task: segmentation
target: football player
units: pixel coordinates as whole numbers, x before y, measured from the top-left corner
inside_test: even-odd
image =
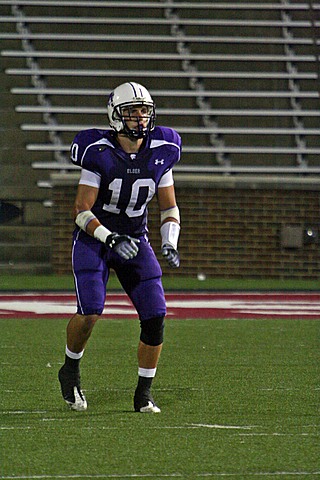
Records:
[[[145,413],[157,413],[161,410],[156,404],[151,393],[151,386],[156,370],[163,343],[164,321],[166,310],[165,298],[161,279],[162,271],[148,239],[147,212],[148,203],[156,195],[160,211],[161,253],[172,268],[179,267],[180,260],[177,248],[180,230],[180,214],[176,202],[172,168],[180,159],[181,139],[177,132],[170,128],[155,126],[155,106],[152,98],[146,87],[134,82],[128,82],[119,86],[110,94],[107,110],[111,130],[101,130],[93,129],[82,131],[76,135],[71,148],[71,158],[74,164],[79,165],[82,169],[74,206],[75,229],[73,237],[72,261],[77,301],[77,312],[71,319],[67,327],[67,340],[65,362],[59,372],[59,378],[63,398],[72,409],[79,411],[88,409],[86,399],[81,388],[79,363],[96,321],[103,312],[110,269],[115,271],[123,288],[131,300],[139,316],[141,329],[138,347],[138,381],[134,396],[134,411]]]

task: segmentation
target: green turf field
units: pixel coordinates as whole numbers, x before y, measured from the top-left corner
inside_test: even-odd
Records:
[[[319,443],[319,364],[319,320],[167,320],[166,341],[154,386],[154,396],[162,410],[161,414],[147,415],[133,413],[132,398],[136,380],[136,348],[139,331],[138,321],[104,320],[97,324],[82,363],[82,381],[88,402],[88,411],[82,413],[69,411],[60,396],[57,373],[63,359],[66,320],[13,320],[1,320],[2,339],[1,344],[1,433],[2,439],[1,478],[59,479],[112,478],[120,479],[213,478],[257,479],[272,478],[286,479],[320,478]]]
[[[163,276],[163,283],[166,290],[233,290],[251,290],[286,291],[290,290],[301,291],[320,291],[320,280],[294,279],[290,280],[286,279],[265,279],[241,278],[206,278],[203,282],[194,277],[173,276]],[[72,274],[59,276],[51,275],[35,275],[19,274],[17,272],[10,274],[0,274],[0,291],[21,290],[48,290],[57,291],[74,289]],[[108,290],[121,289],[121,285],[112,271],[108,285]]]

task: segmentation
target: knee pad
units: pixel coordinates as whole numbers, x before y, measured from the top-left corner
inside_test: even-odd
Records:
[[[158,317],[147,320],[140,321],[141,328],[141,332],[140,339],[144,344],[152,346],[157,346],[163,343],[164,323],[164,317]]]

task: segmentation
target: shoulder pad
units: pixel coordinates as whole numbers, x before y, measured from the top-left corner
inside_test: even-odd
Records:
[[[71,146],[71,161],[75,164],[81,166],[82,162],[83,156],[88,146],[104,138],[107,132],[102,130],[94,129],[89,129],[81,131],[75,136]]]
[[[171,143],[176,144],[180,149],[181,145],[181,138],[179,134],[174,129],[167,127],[156,127],[152,133],[152,137],[153,139],[164,140],[169,143]]]
[[[150,149],[154,149],[158,152],[157,155],[161,155],[164,162],[165,169],[164,167],[163,174],[175,165],[175,164],[179,162],[181,153],[181,138],[179,134],[174,130],[170,128],[164,127],[156,127],[151,136]]]

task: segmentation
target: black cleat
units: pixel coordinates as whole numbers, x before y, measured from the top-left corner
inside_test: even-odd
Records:
[[[160,408],[156,405],[152,396],[149,390],[148,390],[141,392],[137,392],[137,389],[134,396],[134,408],[135,412],[146,413],[159,413],[161,412]]]
[[[70,407],[72,409],[78,411],[85,411],[87,408],[87,402],[83,393],[80,386],[80,372],[73,372],[66,368],[65,364],[59,371],[58,377],[60,382],[62,395],[65,401]]]

